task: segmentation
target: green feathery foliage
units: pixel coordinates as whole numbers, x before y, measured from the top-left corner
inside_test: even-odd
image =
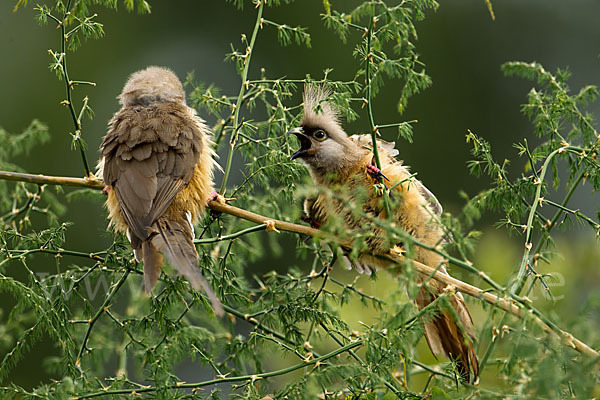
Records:
[[[451,311],[447,293],[419,312],[411,303],[419,289],[410,261],[393,270],[396,280],[388,298],[366,294],[352,277],[332,271],[341,267],[339,241],[354,239],[351,259],[364,249],[364,239],[372,235],[368,226],[350,234],[334,217],[325,229],[337,234],[338,240],[315,240],[275,233],[228,215],[207,215],[196,229],[200,268],[223,303],[228,317],[216,319],[206,298],[168,268],[150,297],[142,292],[142,265],[136,262],[125,238],[114,234],[109,248],[82,252],[70,250],[65,238],[72,222],[62,220],[63,207],[46,185],[0,182],[0,289],[17,302],[8,316],[2,316],[0,349],[4,355],[0,363],[1,397],[8,399],[123,399],[138,396],[156,399],[230,398],[249,399],[364,399],[533,398],[594,397],[599,391],[598,360],[576,352],[539,328],[538,320],[553,328],[570,330],[585,343],[598,349],[600,336],[585,316],[599,306],[591,301],[569,321],[561,321],[551,313],[543,314],[526,297],[538,284],[547,288],[546,277],[536,271],[553,256],[553,232],[571,220],[584,223],[600,236],[599,219],[569,208],[568,201],[584,180],[600,190],[600,167],[597,160],[600,139],[592,117],[581,110],[598,94],[594,86],[573,94],[568,90],[566,72],[548,73],[541,65],[514,62],[503,65],[504,73],[536,80],[522,111],[531,118],[541,143],[532,148],[526,138],[514,147],[527,162],[522,172],[492,158],[490,143],[470,131],[466,139],[473,147],[472,174],[490,176],[490,188],[467,201],[461,215],[444,214],[440,220],[451,241],[441,253],[471,281],[482,281],[491,293],[511,299],[531,316],[519,320],[478,299],[468,301],[471,306],[482,305],[478,350],[483,375],[478,386],[459,381],[454,364],[440,359],[435,365],[423,360],[417,346],[423,335],[422,323],[442,310]],[[227,93],[188,74],[189,102],[203,116],[212,115],[217,121],[213,128],[216,149],[227,148],[220,194],[237,197],[236,206],[288,222],[300,221],[300,198],[315,193],[302,164],[288,160],[297,145],[286,132],[300,120],[302,106],[294,101],[306,82],[317,82],[333,90],[330,100],[343,111],[345,119],[367,118],[374,135],[387,128],[398,129],[399,139],[412,140],[411,120],[379,125],[373,118],[372,101],[386,81],[398,80],[403,88],[398,97],[398,111],[403,112],[410,97],[433,84],[415,50],[416,24],[439,6],[433,0],[359,2],[351,11],[341,12],[328,0],[323,1],[322,21],[341,41],[354,44],[357,71],[352,81],[341,80],[329,69],[320,77],[281,78],[251,74],[252,55],[263,31],[275,30],[281,45],[311,46],[309,30],[268,19],[270,7],[293,1],[231,0],[242,12],[257,15],[253,31],[245,33],[227,56],[239,72],[239,92]],[[81,105],[72,104],[71,92],[90,82],[71,80],[67,63],[76,48],[105,33],[92,10],[98,6],[117,8],[117,0],[46,0],[36,6],[39,22],[57,25],[61,36],[60,49],[50,51],[50,67],[65,84],[67,112],[73,123],[73,147],[80,153],[85,176],[91,174],[83,138],[83,116],[91,111],[86,97]],[[504,282],[495,282],[470,261],[479,232],[470,230],[473,222],[490,209],[504,214],[499,225],[524,237],[523,260]],[[56,378],[29,389],[6,382],[9,375],[32,351],[34,344],[50,337],[56,354],[42,363]],[[11,135],[0,129],[0,170],[20,171],[14,158],[50,138],[46,127],[35,120],[21,135]],[[404,242],[409,257],[419,242],[390,221],[372,221],[385,229],[390,243]],[[356,330],[345,309],[358,301],[370,307],[378,317]],[[251,276],[244,270],[267,254],[283,261],[281,266],[267,266],[270,272]],[[359,204],[364,193],[330,192],[344,201],[355,215],[369,219]],[[245,160],[240,184],[229,183],[234,156]],[[149,13],[150,5],[145,0],[123,0],[126,9]],[[182,368],[195,370],[203,380],[183,383]],[[295,241],[295,254],[282,254],[284,240]],[[542,205],[557,210],[551,220],[539,212]],[[384,195],[387,208],[402,200]],[[34,260],[42,260],[44,270],[34,269]],[[313,264],[309,272],[299,267],[304,262]],[[27,0],[19,0],[14,9],[27,5]],[[48,218],[31,221],[38,213]],[[567,167],[567,177],[558,173]]]

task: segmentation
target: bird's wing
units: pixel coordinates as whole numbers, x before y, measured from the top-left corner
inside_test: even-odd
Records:
[[[389,142],[382,139],[377,139],[377,147],[380,152],[384,152],[388,157],[393,158],[399,155],[399,151],[395,147],[395,142]],[[350,136],[350,139],[360,146],[365,147],[371,150],[372,148],[372,139],[371,135],[367,134],[363,134],[361,135],[354,135]]]
[[[431,209],[436,216],[442,215],[443,209],[440,203],[433,193],[426,188],[421,182],[416,179],[413,179],[420,193],[427,201],[431,208]],[[399,151],[395,147],[395,142],[388,142],[381,139],[377,139],[377,144],[379,152],[385,154],[391,159],[399,155]],[[359,145],[372,149],[372,135],[364,134],[362,135],[354,135],[349,138]]]
[[[421,182],[415,179],[418,189],[421,194],[427,201],[430,207],[434,214],[439,217],[443,212],[442,206],[438,200],[433,193],[426,188]]]
[[[202,141],[197,136],[203,134],[196,125],[190,122],[190,118],[183,106],[173,103],[162,103],[151,108],[131,107],[125,108],[118,112],[111,122],[111,127],[102,144],[102,155],[104,159],[104,181],[114,189],[124,217],[134,236],[144,241],[151,235],[148,229],[166,210],[182,187],[190,181],[201,152]]]

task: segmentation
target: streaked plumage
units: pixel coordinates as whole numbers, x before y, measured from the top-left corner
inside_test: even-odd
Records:
[[[386,218],[381,196],[371,189],[375,182],[367,172],[367,166],[373,162],[371,135],[357,135],[349,137],[340,126],[336,110],[326,101],[330,94],[319,86],[307,86],[304,97],[304,114],[300,128],[291,130],[301,141],[301,147],[291,158],[300,158],[308,167],[315,184],[331,188],[342,185],[351,194],[361,189],[369,195],[362,207],[363,212],[382,219]],[[391,218],[416,239],[430,246],[439,246],[444,240],[444,232],[432,218],[442,213],[441,206],[435,197],[422,183],[411,177],[408,168],[394,158],[398,153],[393,144],[378,139],[378,147],[382,173],[389,179],[388,186],[393,188],[389,195],[399,199]],[[455,360],[463,376],[468,380],[478,376],[478,363],[473,344],[475,338],[472,320],[461,293],[456,293],[448,299],[460,319],[461,329],[451,314],[444,310],[424,324],[425,335],[430,348],[435,355],[445,355]],[[359,219],[349,211],[345,203],[323,192],[315,198],[305,201],[305,213],[317,226],[325,223],[329,215],[335,214],[341,216],[348,228],[357,230],[368,225],[373,233],[366,241],[370,253],[361,254],[355,264],[358,270],[390,266],[389,262],[375,256],[387,254],[394,245],[387,242],[384,230],[372,224],[365,218]],[[444,290],[443,284],[431,279],[421,289],[416,299],[417,306],[421,309],[436,299]],[[442,256],[414,245],[414,256],[417,261],[447,273]],[[424,276],[419,276],[419,283],[423,282]]]
[[[221,305],[198,269],[198,256],[193,242],[194,234],[193,227],[204,208],[213,190],[213,168],[215,164],[210,144],[210,131],[204,123],[185,102],[185,94],[179,80],[171,70],[158,67],[150,67],[132,74],[119,97],[122,108],[117,111],[109,123],[109,130],[101,145],[100,172],[108,189],[107,207],[109,211],[110,225],[128,236],[137,261],[144,261],[144,279],[146,291],[150,292],[156,284],[160,274],[164,255],[169,263],[188,279],[196,290],[205,290],[217,312],[222,312]]]

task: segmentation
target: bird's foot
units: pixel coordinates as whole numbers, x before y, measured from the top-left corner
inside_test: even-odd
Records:
[[[320,223],[305,215],[302,215],[300,218],[302,221],[307,223],[313,228],[318,229],[322,226],[321,225]]]
[[[102,193],[105,195],[108,195],[111,189],[111,187],[110,186],[106,186],[102,189]]]
[[[369,176],[378,181],[380,181],[382,177],[383,178],[388,181],[390,180],[382,173],[382,172],[378,167],[372,164],[368,164],[366,167],[366,171]]]
[[[227,205],[228,202],[233,201],[238,199],[234,198],[227,198],[220,194],[216,192],[212,192],[209,198],[208,197],[207,203],[213,201],[222,205]],[[211,208],[210,213],[213,218],[217,218],[223,213],[213,208]]]

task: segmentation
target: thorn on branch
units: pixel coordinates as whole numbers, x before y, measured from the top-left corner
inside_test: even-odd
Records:
[[[269,221],[265,221],[266,229],[267,232],[273,232],[280,233],[280,232],[276,227],[276,221],[272,220],[267,220]]]

